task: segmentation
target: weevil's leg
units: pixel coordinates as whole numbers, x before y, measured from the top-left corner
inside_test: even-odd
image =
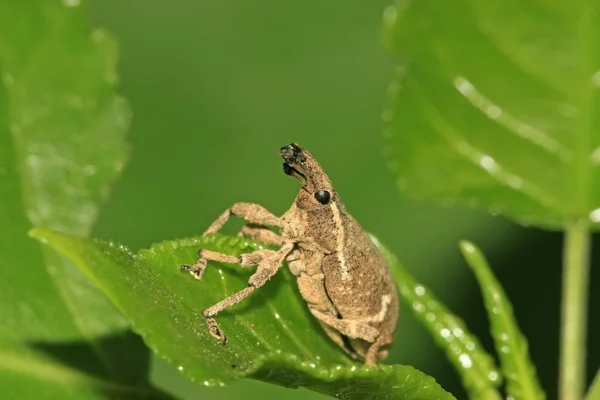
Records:
[[[349,346],[345,343],[342,335],[336,330],[325,324],[320,324],[322,328],[331,340],[347,353],[350,357],[357,360],[362,359],[351,346]]]
[[[203,315],[207,323],[211,335],[220,340],[222,344],[225,344],[227,339],[214,318],[219,312],[241,301],[250,295],[253,291],[262,286],[277,272],[286,256],[293,248],[294,244],[287,244],[277,251],[266,250],[262,250],[262,258],[258,265],[257,271],[249,278],[248,287],[234,294],[203,311]],[[247,254],[251,256],[257,252]],[[247,262],[252,262],[250,258]]]
[[[392,343],[392,338],[385,337],[380,335],[375,342],[371,345],[367,351],[367,355],[365,357],[365,365],[377,365],[377,358],[385,358],[388,352],[387,350],[379,350],[384,346]]]
[[[212,234],[218,232],[232,215],[240,217],[253,224],[282,227],[280,218],[276,216],[263,207],[257,204],[240,202],[235,204],[223,212],[210,226],[204,233],[203,235]]]
[[[281,246],[283,242],[281,236],[280,236],[266,227],[255,224],[248,224],[243,226],[238,235],[239,236],[247,237],[260,242]]]
[[[328,314],[322,312],[310,307],[311,313],[319,320],[335,329],[343,335],[353,339],[361,339],[373,344],[379,338],[379,331],[373,327],[358,321],[350,320],[340,319]]]
[[[274,215],[260,205],[251,203],[236,203],[219,216],[202,235],[217,233],[232,215],[238,216],[253,224],[272,226],[281,226],[280,218]],[[213,255],[218,254],[217,258],[209,258],[203,254],[209,254],[207,250],[200,250],[198,260],[193,266],[187,265],[183,265],[179,268],[183,271],[188,271],[197,279],[201,279],[207,264],[207,260],[214,260],[220,262],[237,263],[238,260],[233,261],[233,257],[222,254],[213,252]]]
[[[202,279],[203,274],[207,266],[207,262],[211,260],[218,262],[234,264],[238,264],[242,267],[247,267],[259,264],[269,251],[267,250],[258,250],[251,253],[242,254],[240,257],[220,253],[205,249],[201,249],[199,252],[200,259],[192,266],[188,265],[183,265],[179,268],[183,271],[187,271],[197,279]]]
[[[181,265],[181,271],[188,271],[193,276],[197,279],[202,279],[203,274],[206,268],[208,260],[226,263],[240,263],[240,257],[237,257],[225,254],[220,253],[205,249],[199,249],[199,259],[193,266],[189,265]]]

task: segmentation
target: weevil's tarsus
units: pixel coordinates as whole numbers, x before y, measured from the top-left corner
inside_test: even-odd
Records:
[[[203,258],[201,258],[193,265],[181,265],[179,269],[183,272],[189,272],[195,279],[202,280],[203,275],[207,265],[207,260]]]
[[[238,257],[220,253],[205,249],[199,249],[199,259],[193,266],[187,265],[182,265],[180,268],[181,271],[186,271],[190,273],[195,279],[201,280],[207,266],[207,261],[211,260],[218,262],[234,264],[240,262],[240,258]]]
[[[225,345],[227,341],[227,337],[224,335],[219,326],[214,318],[209,317],[205,317],[205,320],[208,326],[209,332],[212,336],[219,340],[222,345]]]

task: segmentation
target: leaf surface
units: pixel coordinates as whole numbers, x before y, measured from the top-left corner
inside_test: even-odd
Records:
[[[72,263],[51,249],[28,238],[27,233],[32,226],[44,226],[75,235],[88,235],[96,218],[100,203],[107,197],[108,187],[119,175],[127,154],[124,138],[129,120],[129,110],[124,100],[115,94],[116,76],[115,71],[117,51],[115,42],[103,30],[90,30],[87,24],[85,5],[78,1],[33,0],[24,2],[0,0],[0,266],[0,391],[6,398],[67,399],[133,398],[167,398],[165,394],[148,385],[148,350],[138,337],[127,331],[128,323],[101,291]]]
[[[491,1],[461,0],[452,2],[400,0],[385,12],[385,31],[387,43],[401,56],[402,63],[390,88],[390,108],[384,113],[387,156],[400,187],[416,197],[434,199],[449,203],[459,200],[484,208],[494,213],[503,213],[522,223],[559,229],[572,219],[585,219],[597,225],[600,220],[600,176],[597,172],[600,161],[600,112],[598,96],[600,85],[600,38],[595,32],[600,20],[599,4],[593,1],[569,2],[527,0]]]
[[[129,120],[129,110],[124,100],[115,94],[117,45],[104,31],[88,29],[84,5],[69,7],[80,3],[45,0],[21,1],[0,0],[0,227],[0,312],[4,319],[0,327],[0,336],[34,340],[91,337],[126,327],[126,323],[105,298],[72,264],[27,238],[27,232],[32,226],[43,226],[74,235],[88,235],[97,216],[99,204],[107,195],[108,185],[118,177],[126,157],[124,138]]]
[[[235,255],[260,249],[262,245],[243,238],[215,235],[162,242],[134,256],[121,246],[103,242],[80,239],[45,230],[35,229],[31,234],[68,256],[92,278],[131,322],[135,331],[141,334],[147,344],[191,380],[205,386],[222,385],[246,376],[289,387],[305,387],[323,393],[347,399],[454,399],[430,377],[408,366],[397,365],[391,366],[364,367],[354,362],[328,338],[308,311],[297,290],[295,279],[285,267],[262,288],[240,303],[220,313],[216,318],[229,340],[225,346],[209,334],[201,313],[203,309],[246,287],[251,270],[228,264],[210,262],[201,282],[178,270],[181,264],[194,264],[199,248]]]

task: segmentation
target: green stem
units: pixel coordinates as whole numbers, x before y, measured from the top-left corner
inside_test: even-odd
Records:
[[[585,362],[586,346],[588,282],[589,278],[589,262],[590,240],[588,221],[577,221],[567,227],[565,234],[563,265],[562,310],[561,333],[560,374],[559,392],[561,400],[581,400],[584,394],[585,382]]]

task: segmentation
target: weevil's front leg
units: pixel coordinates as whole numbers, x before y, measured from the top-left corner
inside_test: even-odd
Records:
[[[236,264],[241,264],[241,258],[230,255],[220,253],[205,249],[200,249],[198,253],[199,253],[199,260],[193,265],[181,265],[181,271],[188,271],[195,278],[200,280],[202,278],[208,262],[210,260],[218,262]]]
[[[240,217],[252,224],[281,227],[281,222],[280,218],[276,216],[260,205],[252,203],[241,203],[236,203],[231,207],[226,210],[214,221],[204,233],[203,235],[212,234],[218,232],[232,215]]]
[[[213,261],[234,264],[238,264],[242,267],[248,267],[253,265],[257,265],[265,258],[267,254],[273,252],[269,250],[258,250],[251,253],[245,253],[238,257],[213,251],[206,249],[201,249],[199,252],[200,259],[194,266],[187,265],[183,265],[179,268],[183,271],[187,271],[197,279],[202,279],[208,261]]]
[[[203,234],[203,236],[215,233],[219,231],[232,215],[240,217],[253,224],[280,227],[281,223],[280,218],[271,213],[263,207],[256,203],[236,203],[221,214],[210,226]],[[237,258],[203,249],[199,251],[199,259],[193,266],[185,265],[180,266],[182,271],[188,271],[197,279],[201,279],[206,268],[208,260],[213,260],[219,262],[234,263],[238,263]],[[272,232],[274,236],[278,236]]]
[[[286,244],[279,251],[262,250],[262,258],[258,264],[257,271],[249,278],[248,287],[234,294],[203,311],[203,315],[208,326],[210,334],[214,337],[220,340],[222,344],[225,344],[227,339],[214,318],[219,312],[241,301],[250,295],[253,291],[262,286],[277,272],[286,256],[293,248],[294,244]],[[247,255],[252,255],[252,252]]]
[[[280,236],[266,227],[255,224],[248,224],[243,226],[238,235],[268,244],[271,244],[281,246],[283,242],[281,236]]]

